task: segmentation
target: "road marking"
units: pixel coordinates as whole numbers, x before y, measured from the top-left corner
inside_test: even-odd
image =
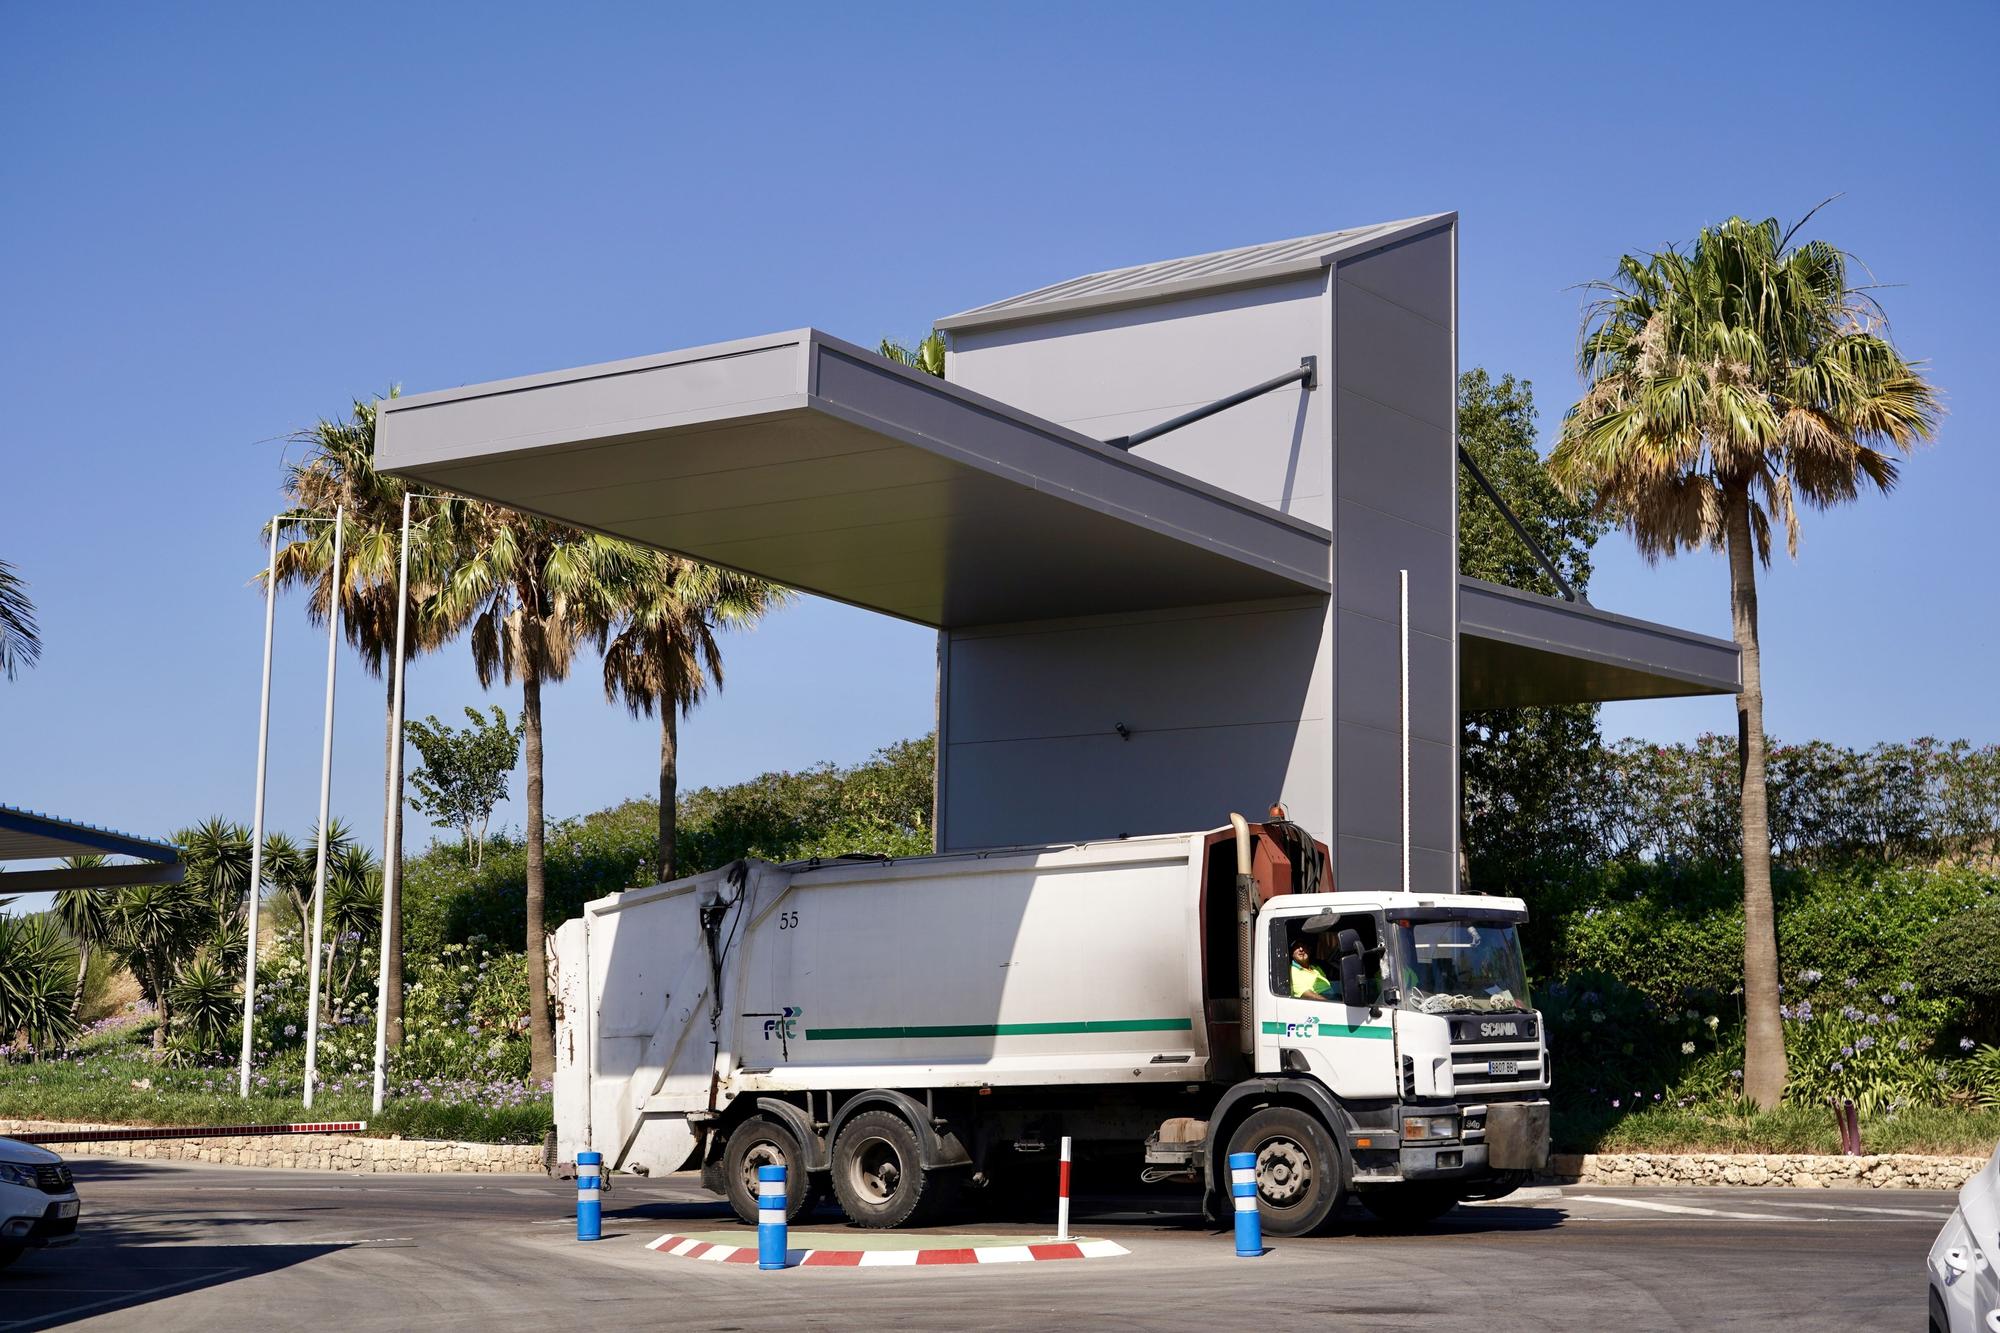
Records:
[[[1760,1200],[1757,1206],[1764,1206],[1805,1210],[1847,1212],[1942,1220],[1951,1217],[1951,1209],[1934,1210],[1854,1205],[1843,1205],[1802,1201]]]
[[[218,1282],[249,1270],[241,1267],[224,1267],[204,1271],[196,1276],[165,1284],[122,1292],[87,1305],[66,1307],[48,1314],[0,1323],[0,1329],[24,1327],[53,1318],[65,1321],[97,1309],[132,1302],[202,1283]]]
[[[548,1197],[554,1192],[552,1188],[518,1187],[505,1187],[505,1191],[513,1194],[537,1197]]]
[[[1590,1195],[1567,1196],[1576,1202],[1594,1202],[1629,1208],[1673,1214],[1714,1217],[1733,1220],[1783,1221],[1787,1219],[1766,1214],[1757,1214],[1664,1203],[1650,1200],[1627,1199]]]

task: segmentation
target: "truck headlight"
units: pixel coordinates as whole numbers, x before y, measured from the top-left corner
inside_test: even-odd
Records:
[[[1403,1122],[1403,1137],[1406,1142],[1417,1141],[1454,1139],[1458,1137],[1458,1117],[1454,1114],[1406,1116]]]
[[[0,1183],[8,1183],[31,1189],[39,1188],[35,1167],[0,1162]]]

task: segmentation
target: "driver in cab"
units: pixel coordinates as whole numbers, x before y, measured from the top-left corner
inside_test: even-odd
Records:
[[[1321,967],[1313,962],[1305,941],[1301,939],[1293,944],[1290,956],[1290,983],[1292,997],[1331,1002],[1336,998],[1336,990]]]

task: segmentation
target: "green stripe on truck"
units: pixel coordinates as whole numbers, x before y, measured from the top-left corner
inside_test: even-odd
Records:
[[[1345,1037],[1361,1039],[1391,1039],[1392,1029],[1387,1025],[1347,1025],[1335,1023],[1318,1023],[1315,1032],[1310,1034],[1299,1033],[1291,1035]],[[1281,1036],[1288,1035],[1287,1028],[1299,1028],[1304,1024],[1266,1021],[1261,1024],[1263,1034]]]
[[[827,1041],[1091,1034],[1160,1031],[1191,1031],[1191,1019],[1171,1018],[1058,1022],[837,1028],[805,1029],[806,1039]]]

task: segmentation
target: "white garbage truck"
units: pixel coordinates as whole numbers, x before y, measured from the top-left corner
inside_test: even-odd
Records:
[[[1390,1222],[1419,1224],[1461,1200],[1503,1196],[1547,1160],[1549,1061],[1543,1024],[1530,1005],[1517,929],[1527,914],[1518,898],[1339,888],[1326,880],[1326,849],[1282,818],[1254,825],[1234,816],[1216,831],[889,859],[847,858],[779,865],[755,860],[594,901],[550,938],[557,1023],[556,1119],[558,1159],[595,1149],[613,1170],[652,1175],[695,1168],[746,1222],[756,1218],[756,1167],[785,1164],[795,1217],[830,1189],[852,1222],[879,1228],[918,1223],[967,1191],[1006,1194],[1071,1137],[1081,1169],[1105,1183],[1197,1183],[1213,1211],[1226,1200],[1227,1154],[1254,1151],[1263,1226],[1277,1236],[1320,1230],[1349,1196]]]

